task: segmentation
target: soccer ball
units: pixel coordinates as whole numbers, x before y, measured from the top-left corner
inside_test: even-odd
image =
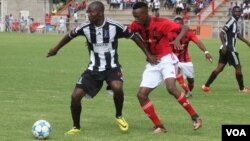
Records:
[[[32,133],[34,136],[35,137],[39,139],[44,139],[48,138],[51,132],[52,131],[51,126],[49,122],[45,120],[39,120],[35,122],[32,127]]]

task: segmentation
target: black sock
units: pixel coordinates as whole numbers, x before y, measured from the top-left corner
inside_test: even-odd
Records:
[[[80,129],[80,116],[82,108],[82,106],[81,105],[77,106],[73,105],[75,106],[71,105],[71,111],[73,122],[73,126],[77,128],[78,129]]]
[[[114,94],[113,98],[115,106],[116,112],[116,117],[122,116],[122,110],[123,106],[124,98],[123,94]]]
[[[214,71],[213,71],[210,76],[206,83],[205,82],[205,86],[209,87],[210,85],[216,78],[219,73],[220,72]]]
[[[244,88],[243,80],[243,76],[241,72],[239,72],[237,73],[236,71],[236,77],[240,90],[243,90]]]

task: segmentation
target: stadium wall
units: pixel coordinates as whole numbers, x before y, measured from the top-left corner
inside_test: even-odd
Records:
[[[0,0],[1,4],[1,24],[3,24],[5,16],[8,15],[12,14],[14,17],[14,19],[18,19],[19,17],[20,11],[29,11],[29,16],[35,19],[35,21],[42,22],[44,22],[44,18],[46,13],[48,13],[52,6],[52,0]]]

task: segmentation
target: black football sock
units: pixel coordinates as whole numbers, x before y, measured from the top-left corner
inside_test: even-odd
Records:
[[[82,107],[80,104],[79,106],[77,105],[78,106],[74,105],[75,106],[71,105],[71,111],[73,122],[73,126],[77,128],[78,129],[80,129],[80,116],[82,108]]]
[[[236,72],[236,77],[240,90],[243,90],[244,88],[243,80],[243,76],[241,72]]]
[[[194,78],[187,78],[188,84],[188,85],[190,92],[193,90],[194,86]]]
[[[219,73],[220,72],[214,71],[213,71],[210,76],[206,83],[205,82],[205,86],[209,87],[212,82],[213,84],[213,82],[216,78]]]
[[[122,116],[122,110],[123,106],[124,98],[123,94],[114,94],[113,98],[115,106],[116,112],[116,117]]]

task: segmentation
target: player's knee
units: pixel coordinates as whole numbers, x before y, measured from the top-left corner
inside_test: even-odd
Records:
[[[83,89],[76,88],[73,92],[71,96],[72,101],[77,102],[81,101],[82,97],[85,96],[85,93]]]
[[[117,86],[112,86],[111,88],[115,95],[116,94],[123,94],[123,89],[121,85],[115,85]]]
[[[81,100],[82,98],[83,97],[75,94],[73,94],[72,93],[71,98],[72,103],[79,103]]]
[[[115,92],[116,91],[122,91],[123,89],[123,83],[120,81],[112,81],[110,84],[111,89]]]
[[[237,70],[235,71],[236,75],[242,75],[242,71],[241,70]]]
[[[144,101],[148,99],[148,98],[147,94],[140,92],[138,92],[137,95],[138,100],[140,101]]]
[[[169,93],[169,94],[174,95],[177,89],[175,85],[167,85],[167,87],[166,88]]]

